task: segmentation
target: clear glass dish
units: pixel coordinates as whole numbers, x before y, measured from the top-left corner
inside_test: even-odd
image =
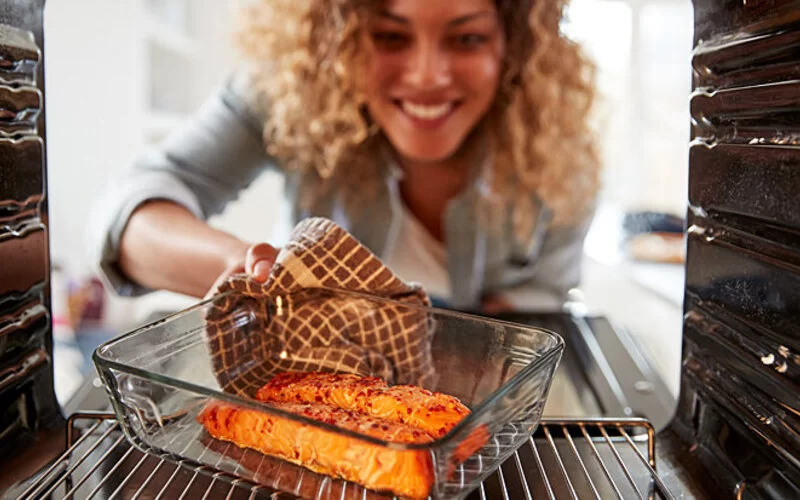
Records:
[[[427,444],[390,443],[276,409],[254,399],[221,390],[207,340],[207,318],[211,309],[228,294],[217,296],[167,318],[142,327],[98,347],[93,357],[127,438],[140,449],[186,465],[228,473],[303,498],[385,498],[381,493],[315,473],[285,461],[211,438],[196,418],[207,402],[212,399],[258,410],[377,445],[397,450],[424,450],[431,454],[434,477],[431,498],[461,498],[475,488],[532,435],[538,425],[554,374],[565,346],[557,334],[545,330],[438,309],[416,306],[353,292],[307,289],[300,295],[240,301],[230,313],[234,325],[244,331],[257,331],[255,308],[290,317],[304,305],[326,300],[347,301],[362,321],[384,314],[387,308],[424,319],[431,331],[430,350],[435,375],[425,388],[455,396],[471,409],[471,413],[445,435]],[[488,432],[489,440],[480,450],[459,464],[453,454],[475,431]],[[264,363],[256,349],[244,351],[242,364]],[[276,359],[291,358],[292,352],[276,343],[276,351],[268,354]]]

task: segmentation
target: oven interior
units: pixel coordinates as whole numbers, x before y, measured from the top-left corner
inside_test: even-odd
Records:
[[[692,74],[690,167],[687,212],[687,253],[680,394],[677,402],[631,337],[607,318],[574,311],[503,315],[503,319],[544,327],[560,333],[568,345],[552,390],[575,402],[570,419],[547,418],[532,438],[468,498],[681,498],[800,498],[800,386],[800,196],[800,66],[796,63],[800,42],[800,1],[745,2],[694,0],[695,28]],[[0,490],[8,498],[141,498],[277,498],[274,487],[250,484],[207,468],[198,468],[143,454],[130,446],[109,411],[107,398],[96,378],[89,377],[70,402],[61,409],[54,395],[49,287],[47,173],[42,28],[43,0],[0,2],[0,301],[0,453],[3,469]],[[348,498],[347,487],[332,483],[316,486],[311,496]],[[301,476],[290,489],[281,483],[281,499],[308,495],[309,481]]]

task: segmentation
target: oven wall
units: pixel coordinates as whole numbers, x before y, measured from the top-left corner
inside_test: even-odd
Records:
[[[800,397],[800,151],[800,1],[758,0],[737,1],[695,0],[694,91],[691,100],[693,139],[690,150],[690,166],[683,367],[677,426],[724,489],[741,498],[800,498]]]
[[[48,227],[46,187],[46,172],[42,16],[44,0],[0,0],[0,457],[7,456],[4,452],[32,439],[38,431],[61,424],[61,415],[53,392],[52,344],[49,292]]]

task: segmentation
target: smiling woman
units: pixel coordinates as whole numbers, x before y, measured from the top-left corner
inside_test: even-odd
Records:
[[[252,244],[207,226],[203,220],[218,212],[259,174],[270,167],[284,175],[290,226],[311,215],[332,218],[379,256],[402,278],[421,283],[443,306],[491,312],[510,308],[543,309],[560,307],[570,289],[578,284],[583,242],[593,208],[599,168],[587,120],[593,97],[592,69],[578,46],[560,34],[560,25],[565,3],[527,0],[393,0],[378,2],[363,0],[263,0],[250,3],[243,13],[237,39],[246,63],[193,121],[166,141],[160,154],[143,156],[107,200],[108,221],[97,233],[101,266],[118,288],[137,293],[160,287],[200,296],[232,272],[243,271],[263,282],[275,258],[276,248],[266,243]]]
[[[535,192],[553,211],[558,222],[573,223],[586,216],[597,187],[598,162],[586,119],[594,98],[593,69],[579,46],[559,33],[566,1],[465,0],[459,1],[396,0],[379,2],[345,1],[326,7],[315,1],[268,0],[257,3],[244,17],[239,43],[256,69],[255,86],[270,105],[265,137],[270,151],[301,168],[314,167],[324,176],[330,176],[338,165],[353,165],[353,158],[367,150],[370,139],[386,136],[399,154],[411,160],[456,159],[460,148],[469,147],[468,134],[483,134],[492,137],[493,183],[500,192]],[[435,128],[433,135],[418,130]],[[431,117],[444,118],[441,124]]]

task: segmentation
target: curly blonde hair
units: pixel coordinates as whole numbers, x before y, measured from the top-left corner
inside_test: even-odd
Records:
[[[364,184],[375,174],[376,138],[381,135],[368,116],[362,82],[358,80],[365,51],[360,50],[365,18],[381,3],[369,0],[256,0],[245,8],[236,40],[246,61],[255,69],[255,90],[269,106],[263,137],[270,153],[286,162],[286,167],[316,171],[323,180],[356,175]],[[594,68],[577,45],[559,32],[566,0],[494,0],[506,36],[506,51],[498,94],[482,125],[490,139],[493,190],[514,206],[515,224],[529,225],[527,201],[534,192],[553,213],[555,224],[578,223],[592,210],[599,182],[599,163],[588,119],[594,96]]]

